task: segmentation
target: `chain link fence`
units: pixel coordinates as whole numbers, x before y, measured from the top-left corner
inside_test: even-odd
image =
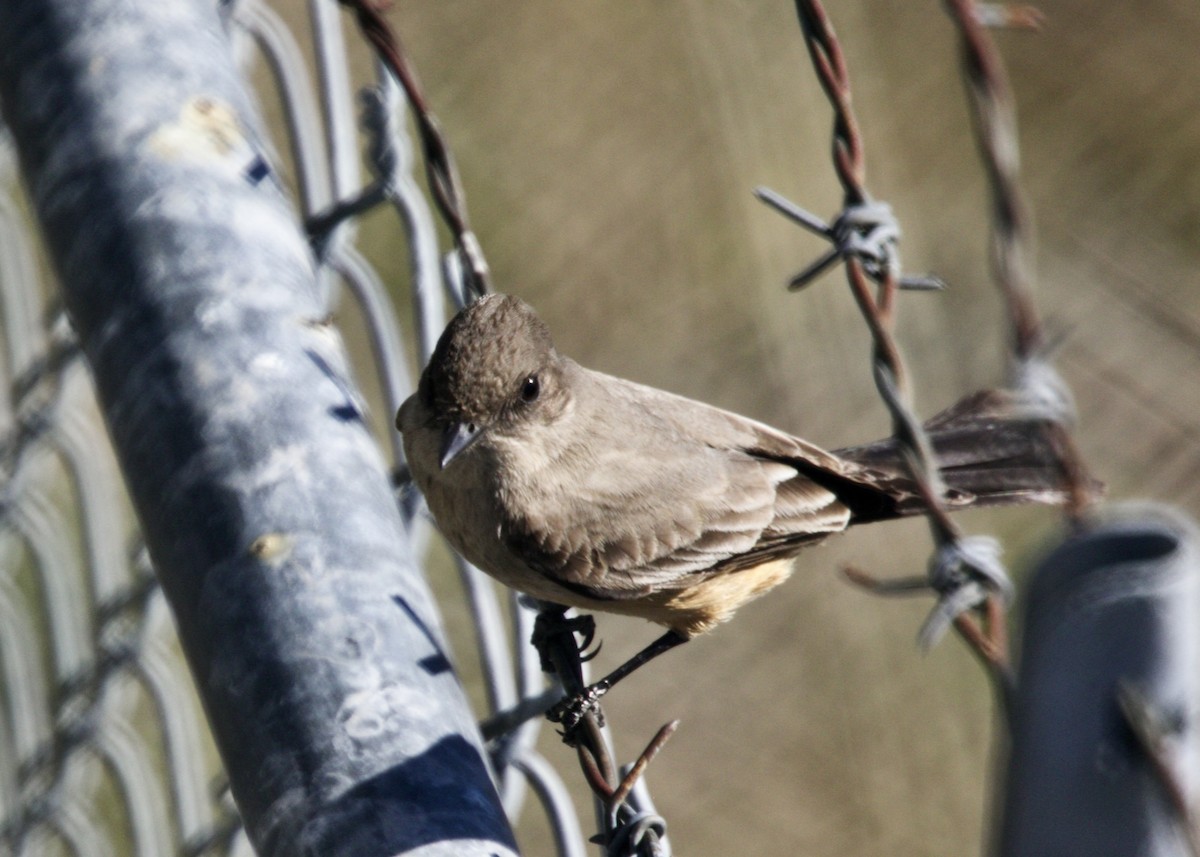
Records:
[[[4,474],[0,520],[3,706],[0,710],[0,841],[13,854],[252,854],[190,679],[162,589],[154,577],[102,421],[82,353],[57,299],[55,278],[43,256],[22,191],[12,138],[0,138],[3,180],[0,202],[0,286],[3,290],[4,353],[0,445]],[[256,76],[263,101],[281,104],[284,136],[277,140],[307,220],[359,192],[362,183],[355,84],[350,79],[343,15],[334,4],[318,2],[292,22],[265,2],[222,3],[220,13],[243,74]],[[411,174],[414,155],[404,127],[404,100],[384,71],[363,95],[377,156],[387,169],[370,190],[393,203],[410,242],[420,359],[428,354],[444,321],[442,262],[431,213]],[[379,383],[382,413],[393,412],[411,388],[405,339],[382,279],[355,246],[355,226],[348,222],[321,235],[319,279],[327,312],[352,305],[363,320],[370,346],[359,372]],[[528,639],[529,619],[513,600],[506,604],[476,570],[461,565],[462,583],[475,611],[488,700],[496,711],[542,691],[541,670],[512,639]],[[516,818],[533,783],[535,796],[548,807],[561,854],[580,854],[583,841],[570,799],[556,774],[534,749],[538,728],[535,720],[495,744],[496,776],[505,807]],[[400,495],[418,551],[431,535],[412,495]],[[379,431],[395,462],[401,458],[395,431]],[[270,170],[247,148],[243,171]]]

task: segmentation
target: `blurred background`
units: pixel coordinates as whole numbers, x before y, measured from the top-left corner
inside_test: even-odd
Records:
[[[752,188],[767,185],[821,216],[834,217],[842,202],[829,160],[832,114],[813,74],[790,1],[678,0],[671,2],[406,0],[390,12],[457,157],[473,221],[500,289],[528,299],[550,325],[560,349],[583,364],[739,411],[830,448],[872,440],[891,430],[871,381],[868,336],[839,269],[795,295],[783,284],[826,247],[753,199]],[[683,724],[647,774],[678,855],[855,853],[896,857],[978,853],[985,846],[1003,752],[1003,727],[983,671],[955,638],[921,654],[914,640],[931,600],[878,600],[849,586],[838,571],[849,563],[884,577],[923,572],[931,549],[925,524],[909,521],[858,530],[802,555],[792,579],[718,630],[667,655],[626,682],[604,702],[620,761],[632,761],[661,724],[678,717]],[[1112,501],[1147,497],[1200,513],[1200,295],[1195,276],[1200,243],[1200,6],[1183,0],[1101,4],[1047,1],[1041,33],[998,32],[1018,107],[1025,188],[1035,217],[1037,296],[1078,406],[1078,443]],[[935,272],[951,285],[944,293],[903,295],[898,325],[919,412],[926,416],[1006,376],[1004,315],[988,269],[988,195],[971,133],[954,32],[939,3],[866,2],[829,4],[849,65],[872,195],[891,204],[903,228],[901,255],[907,273]],[[1024,509],[962,515],[966,531],[1000,536],[1019,589],[1032,562],[1061,532],[1055,511]],[[400,313],[409,312],[409,263],[403,230],[392,212],[379,210],[359,221],[359,246],[385,277]],[[465,684],[483,710],[477,659],[455,573],[443,548],[434,546],[428,563]],[[381,444],[393,430],[370,361],[361,311],[344,299],[336,317],[361,365]],[[659,633],[644,623],[601,616],[597,673],[608,671]],[[251,57],[251,70],[288,179],[295,175],[268,63]],[[586,832],[593,829],[573,753],[546,729],[542,748],[577,793]],[[545,826],[531,805],[518,829],[526,854],[549,853]],[[346,18],[355,81],[370,81],[373,61]],[[270,5],[303,34],[307,4],[283,0]]]
[[[797,295],[783,283],[825,247],[754,200],[751,189],[764,183],[824,217],[836,214],[841,198],[829,161],[831,113],[814,77],[790,2],[682,0],[668,3],[530,2],[505,7],[466,1],[399,3],[392,14],[457,155],[475,224],[501,289],[527,298],[547,320],[561,350],[587,365],[740,411],[831,448],[876,438],[890,431],[870,377],[868,337],[839,270]],[[848,587],[837,571],[848,562],[884,576],[920,573],[930,552],[927,531],[920,521],[860,529],[800,557],[793,579],[716,631],[664,657],[622,686],[605,703],[621,759],[633,758],[660,723],[678,716],[683,725],[648,773],[678,853],[945,855],[977,852],[986,840],[1003,734],[984,673],[955,638],[922,655],[913,641],[929,600],[881,601]],[[1114,500],[1153,498],[1199,512],[1200,375],[1200,91],[1200,6],[1157,0],[1140,5],[1046,2],[1041,33],[998,32],[1018,107],[1025,188],[1035,216],[1037,297],[1052,334],[1062,339],[1057,363],[1076,396],[1083,454]],[[829,11],[849,63],[872,195],[892,204],[904,232],[900,251],[907,272],[935,272],[951,284],[946,293],[903,295],[898,325],[920,412],[928,416],[972,390],[1004,381],[1004,317],[987,269],[989,199],[971,135],[953,28],[938,3],[830,3]],[[1000,536],[1017,583],[1059,528],[1056,513],[1041,509],[969,514],[965,529]],[[601,673],[658,633],[644,623],[601,617]],[[369,236],[399,243],[394,224],[372,221]],[[548,746],[549,759],[572,765],[570,750]],[[404,262],[397,257],[393,282],[404,283]]]

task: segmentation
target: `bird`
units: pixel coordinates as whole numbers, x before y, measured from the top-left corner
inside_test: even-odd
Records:
[[[408,469],[441,533],[462,556],[498,581],[535,599],[566,607],[640,617],[668,630],[594,686],[576,703],[589,704],[648,661],[728,620],[741,605],[784,582],[801,550],[856,525],[920,514],[926,507],[893,439],[831,452],[769,425],[702,402],[583,367],[557,350],[548,327],[529,304],[515,296],[493,292],[460,309],[443,332],[414,392],[396,412]],[[949,509],[1030,502],[1063,503],[1062,474],[1043,422],[1019,411],[1004,392],[985,391],[967,397],[926,423],[945,483],[944,504]]]

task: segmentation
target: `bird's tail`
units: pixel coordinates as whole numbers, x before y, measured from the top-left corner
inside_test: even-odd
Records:
[[[1027,503],[1062,504],[1068,500],[1066,478],[1051,422],[1018,405],[1011,394],[990,390],[973,393],[925,423],[947,491],[944,499],[948,508],[1007,505]],[[880,493],[864,492],[861,503],[851,502],[853,524],[921,513],[925,508],[905,467],[895,439],[888,439],[869,444],[835,451],[836,455],[860,466],[871,475],[863,486],[885,494],[888,501],[880,504]],[[1090,486],[1093,490],[1102,490],[1098,483]]]

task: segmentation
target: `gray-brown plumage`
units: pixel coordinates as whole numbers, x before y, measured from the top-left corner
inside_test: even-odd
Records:
[[[752,420],[682,397],[583,368],[556,351],[547,328],[528,305],[513,296],[491,295],[462,310],[445,330],[415,392],[396,415],[411,472],[443,534],[467,559],[505,584],[541,599],[586,609],[639,616],[670,628],[681,641],[712,628],[748,599],[780,583],[790,573],[790,560],[803,548],[856,523],[884,520],[920,511],[913,487],[889,441],[833,453]],[[1037,423],[1004,415],[1004,401],[995,394],[976,394],[929,423],[943,465],[950,507],[1062,499],[1054,456]]]

